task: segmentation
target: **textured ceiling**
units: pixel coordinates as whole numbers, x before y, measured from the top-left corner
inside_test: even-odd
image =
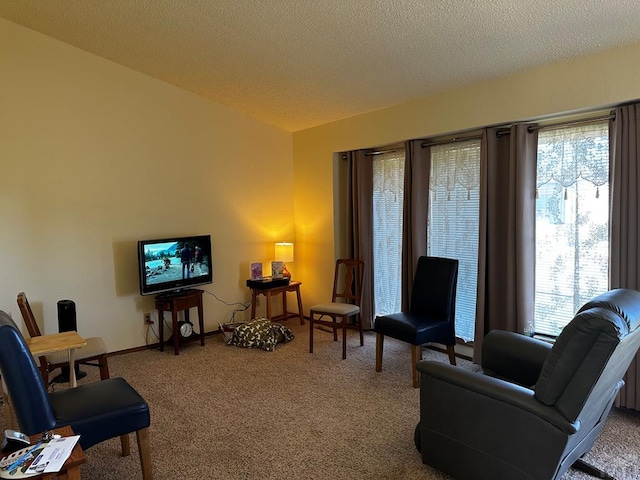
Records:
[[[283,129],[295,131],[538,66],[640,41],[640,1],[634,0],[205,0],[1,0],[0,16],[6,19],[184,89]]]

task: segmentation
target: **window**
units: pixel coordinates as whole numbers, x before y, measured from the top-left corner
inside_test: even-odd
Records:
[[[608,289],[609,209],[609,134],[607,121],[595,124],[542,130],[539,133],[537,159],[536,242],[535,293],[535,332],[556,336],[573,317],[578,309],[592,297]]]
[[[374,278],[375,315],[386,315],[401,311],[401,291],[402,243],[405,155],[404,150],[373,155],[373,251],[375,279]]]
[[[479,217],[480,140],[473,140],[431,147],[430,197],[427,240],[428,255],[459,259],[459,268],[456,298],[456,335],[466,341],[473,341],[475,325],[477,284]]]

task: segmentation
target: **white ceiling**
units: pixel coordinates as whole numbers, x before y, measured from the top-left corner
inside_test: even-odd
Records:
[[[223,105],[289,131],[295,131],[539,66],[640,41],[640,0],[168,0],[0,0],[1,17],[202,96]]]

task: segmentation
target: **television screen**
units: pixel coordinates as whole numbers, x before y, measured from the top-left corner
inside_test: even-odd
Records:
[[[145,240],[138,241],[138,260],[141,296],[164,292],[187,289],[196,286],[213,283],[213,269],[211,251],[211,238],[209,234],[199,236],[185,236],[161,239]]]

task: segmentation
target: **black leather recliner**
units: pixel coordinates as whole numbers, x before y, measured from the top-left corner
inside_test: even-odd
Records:
[[[482,372],[475,372],[436,362],[419,362],[417,367],[421,373],[420,419],[415,432],[416,446],[422,455],[422,461],[458,479],[550,480],[559,478],[572,466],[593,473],[581,459],[592,447],[603,426],[617,393],[624,384],[622,379],[640,345],[640,291],[616,289],[596,297],[585,304],[561,333],[553,346],[541,341],[510,332],[491,331],[484,340],[482,355]]]

